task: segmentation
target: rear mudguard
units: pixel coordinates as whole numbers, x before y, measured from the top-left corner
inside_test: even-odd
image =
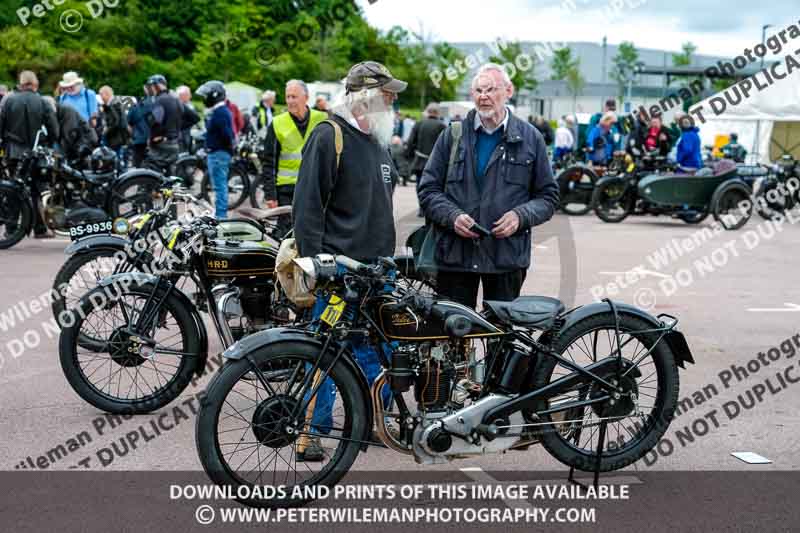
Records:
[[[196,307],[189,297],[181,290],[177,287],[173,287],[172,293],[176,295],[184,306],[189,310],[194,320],[197,334],[200,341],[200,352],[196,359],[194,372],[197,377],[202,376],[205,368],[208,355],[208,335],[205,324]],[[173,285],[167,280],[153,275],[140,272],[132,272],[112,275],[100,281],[98,286],[105,287],[119,283],[123,288],[133,284],[142,285],[153,285],[157,284],[163,291],[169,288]]]
[[[560,317],[565,321],[559,329],[563,331],[577,323],[594,315],[611,312],[610,304],[603,302],[595,302],[569,311]],[[683,335],[680,331],[674,329],[665,335],[665,340],[669,345],[679,367],[685,368],[685,363],[694,364],[694,360]],[[666,324],[658,318],[653,316],[645,311],[629,304],[618,302],[613,302],[618,314],[626,314],[643,320],[654,328],[664,328]]]
[[[120,250],[124,251],[130,243],[130,239],[116,235],[107,234],[105,235],[97,235],[89,236],[73,242],[68,245],[64,251],[65,255],[70,256],[77,253],[84,253],[94,249],[105,249]]]
[[[307,344],[320,352],[324,343],[306,330],[291,328],[273,328],[250,335],[241,339],[228,348],[223,354],[224,359],[237,360],[243,359],[269,345],[285,342],[297,342]],[[371,441],[370,435],[373,425],[373,413],[370,392],[366,377],[349,350],[346,349],[340,361],[348,367],[350,371],[354,373],[359,383],[367,409],[367,415],[366,434],[360,437],[362,441]],[[368,444],[362,444],[361,449],[366,451]],[[332,343],[335,350],[339,347]],[[332,357],[330,353],[325,357]]]

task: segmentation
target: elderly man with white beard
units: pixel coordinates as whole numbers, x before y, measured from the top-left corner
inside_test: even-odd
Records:
[[[294,231],[299,256],[308,257],[321,253],[340,254],[368,263],[377,259],[394,255],[396,238],[393,214],[392,194],[397,175],[389,150],[394,127],[394,113],[392,105],[408,83],[393,78],[388,68],[376,62],[368,61],[354,65],[347,74],[344,101],[333,108],[332,117],[316,126],[303,148],[301,164],[293,201]],[[319,389],[311,425],[314,433],[327,433],[333,424],[332,415],[335,392],[331,379],[327,379]],[[366,345],[352,345],[352,350],[370,385],[381,370],[376,351]],[[323,461],[331,455],[323,449],[320,437],[314,437],[297,456],[299,461]],[[325,298],[319,296],[311,315],[317,320],[327,305]],[[337,128],[341,133],[341,153],[337,156],[336,146]],[[385,387],[383,393],[384,407],[390,403],[389,390]]]
[[[394,124],[393,102],[408,84],[393,78],[387,68],[377,62],[367,61],[353,66],[347,75],[344,102],[334,108],[331,120],[337,123],[342,132],[343,148],[337,169],[334,126],[324,121],[314,129],[304,147],[293,204],[295,237],[300,256],[311,256],[321,253],[342,254],[361,261],[370,261],[380,257],[395,255],[395,235],[392,202],[392,184],[398,178],[389,150]]]

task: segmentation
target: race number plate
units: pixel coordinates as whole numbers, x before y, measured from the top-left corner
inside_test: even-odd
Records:
[[[333,327],[340,319],[345,306],[345,302],[335,295],[332,295],[327,306],[319,319]]]
[[[92,235],[110,233],[112,232],[113,224],[111,220],[109,220],[102,222],[95,222],[76,225],[69,228],[69,232],[71,240],[77,240]]]

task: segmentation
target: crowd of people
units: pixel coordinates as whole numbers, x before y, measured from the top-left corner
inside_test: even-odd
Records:
[[[528,120],[541,134],[547,146],[552,148],[552,156],[554,165],[563,162],[571,155],[580,160],[586,159],[596,166],[607,166],[613,158],[614,152],[623,150],[633,155],[651,154],[663,157],[672,156],[679,169],[689,172],[704,167],[703,148],[697,126],[690,115],[678,111],[669,127],[664,124],[661,116],[654,116],[646,120],[634,109],[629,121],[630,127],[623,128],[616,110],[616,99],[607,99],[602,111],[591,116],[584,140],[580,134],[575,115],[565,115],[558,120],[555,136],[549,123],[542,117],[530,116]],[[720,149],[722,156],[740,163],[744,163],[747,152],[738,142],[738,134],[731,133],[727,144]]]

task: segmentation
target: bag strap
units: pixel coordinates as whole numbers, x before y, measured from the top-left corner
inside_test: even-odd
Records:
[[[452,168],[456,160],[459,145],[462,135],[462,121],[457,121],[450,124],[452,141],[448,166],[448,174]],[[447,177],[446,175],[443,190],[443,192],[446,192],[447,181]]]
[[[343,134],[340,125],[335,121],[331,119],[327,119],[321,122],[330,124],[334,130],[334,143],[336,154],[336,177],[335,175],[332,188],[324,207],[324,211],[325,213],[331,200],[338,176],[338,172],[342,151],[343,153]]]

